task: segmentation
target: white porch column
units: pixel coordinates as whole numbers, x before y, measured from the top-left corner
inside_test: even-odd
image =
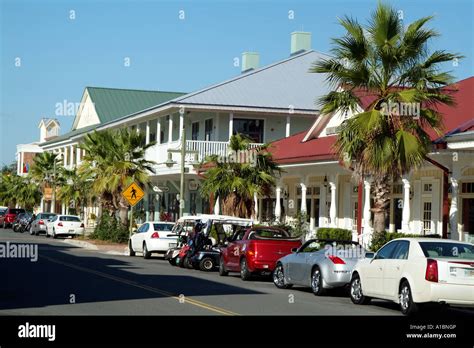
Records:
[[[63,152],[62,150],[63,156],[63,166],[66,166],[67,164],[67,148],[65,147],[63,147]]]
[[[214,214],[216,215],[220,215],[220,209],[219,198],[217,195],[216,200],[214,207]]]
[[[275,218],[277,222],[280,222],[281,218],[281,202],[280,204],[281,196],[281,188],[280,183],[277,187],[276,185],[276,195],[275,214]]]
[[[303,214],[307,214],[307,208],[306,199],[307,187],[305,183],[300,183],[301,187],[301,213]]]
[[[156,140],[157,144],[160,144],[161,142],[161,118],[158,118],[157,121],[157,128],[156,132],[157,130]]]
[[[66,214],[66,204],[64,203],[62,203],[61,208],[61,214],[64,214],[62,215]]]
[[[146,141],[145,139],[146,144],[149,144],[150,142],[150,123],[148,120],[146,123],[146,135],[145,133]]]
[[[169,117],[168,124],[168,143],[171,143],[172,141],[172,136],[173,120],[172,115],[167,116]]]
[[[42,196],[40,203],[40,211],[43,212],[44,212],[44,199]]]
[[[449,218],[451,238],[457,240],[462,241],[462,235],[458,231],[458,185],[459,185],[457,177],[453,174],[451,177],[451,203],[449,213]]]
[[[74,158],[74,149],[73,145],[70,145],[69,148],[69,163],[72,169],[74,162],[73,164]]]
[[[181,112],[180,110],[179,123],[179,140],[181,140],[182,135],[182,131],[184,127],[184,110],[182,110]]]
[[[233,134],[233,113],[230,113],[229,116],[229,142]]]
[[[254,219],[257,221],[259,221],[259,202],[257,194],[258,193],[254,193]]]
[[[83,151],[76,146],[76,165],[78,166],[81,162],[81,152]]]
[[[370,191],[371,185],[369,181],[365,180],[364,181],[364,200],[363,217],[363,221],[364,233],[366,233],[370,231],[371,225],[370,227],[371,221],[371,216],[370,195]]]
[[[337,227],[336,221],[337,205],[337,189],[336,180],[334,180],[330,182],[329,183],[331,191],[331,196],[330,213],[330,226],[333,227]]]
[[[320,188],[320,197],[319,216],[319,220],[318,227],[327,227],[327,185],[321,185]]]
[[[289,137],[290,135],[290,115],[287,115],[286,120],[286,130],[285,134],[287,134],[284,136]]]
[[[403,199],[402,221],[402,232],[407,233],[411,232],[410,231],[410,224],[409,226],[411,213],[410,210],[410,181],[406,178],[402,178],[404,192]]]
[[[23,153],[19,152],[17,154],[17,175],[20,175],[22,170],[21,161],[21,154]]]

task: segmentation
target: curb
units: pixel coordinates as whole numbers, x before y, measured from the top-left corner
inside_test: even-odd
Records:
[[[76,240],[68,239],[66,239],[62,241],[64,242],[64,243],[73,245],[79,247],[84,248],[90,250],[99,250],[99,248],[94,244],[88,242]]]

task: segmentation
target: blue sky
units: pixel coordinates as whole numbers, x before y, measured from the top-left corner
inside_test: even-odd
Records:
[[[278,1],[144,1],[140,0],[130,1],[48,1],[0,0],[0,60],[0,164],[14,161],[16,144],[36,141],[39,137],[38,123],[42,117],[55,117],[55,105],[64,101],[79,103],[84,87],[93,86],[189,92],[240,74],[239,68],[234,66],[234,59],[246,50],[259,51],[261,65],[266,65],[289,56],[291,32],[297,30],[312,31],[312,47],[323,52],[329,52],[331,38],[344,34],[337,22],[338,17],[350,15],[364,22],[376,5],[376,0]],[[416,0],[394,1],[388,2],[402,12],[406,23],[423,16],[436,15],[431,25],[443,35],[431,44],[432,49],[446,49],[466,56],[457,67],[447,66],[459,80],[474,75],[473,22],[474,8],[472,0]],[[69,131],[74,117],[60,116],[61,134]],[[123,66],[125,57],[130,57],[130,67]],[[21,67],[14,66],[16,57],[21,58]],[[293,11],[295,18],[289,19],[289,11]],[[71,10],[75,12],[75,19],[70,18]]]

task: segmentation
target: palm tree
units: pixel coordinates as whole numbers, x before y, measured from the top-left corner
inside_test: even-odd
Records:
[[[156,143],[145,144],[145,135],[126,129],[120,129],[118,130],[108,130],[86,134],[84,141],[79,147],[85,150],[84,160],[79,170],[79,174],[88,176],[93,180],[92,189],[101,199],[101,205],[112,214],[114,214],[119,211],[121,222],[126,226],[128,222],[128,204],[121,194],[124,189],[134,181],[143,185],[148,183],[149,179],[149,173],[155,173],[153,166],[156,162],[145,160],[145,151]]]
[[[92,196],[92,181],[83,173],[78,172],[77,168],[70,169],[62,168],[59,175],[60,175],[59,181],[60,185],[58,195],[58,197],[67,204],[73,202],[77,215],[80,215],[81,209]]]
[[[34,158],[33,163],[30,172],[31,177],[39,183],[40,183],[43,190],[46,187],[52,187],[58,179],[59,178],[59,174],[62,169],[62,164],[58,154],[51,152],[45,152],[37,154]]]
[[[205,179],[200,190],[203,195],[210,196],[211,194],[223,200],[223,213],[229,215],[250,218],[254,209],[254,195],[263,196],[269,196],[273,187],[275,186],[275,179],[281,172],[277,165],[273,160],[267,145],[263,145],[258,148],[251,148],[250,144],[251,140],[239,134],[231,137],[228,149],[237,153],[255,154],[255,161],[234,161],[224,160],[218,155],[209,156],[206,160],[203,166]]]
[[[37,205],[38,205],[41,199],[41,192],[36,182],[29,176],[24,177],[13,174],[3,174],[2,176],[0,196],[0,202],[11,207],[17,204],[28,210],[32,210]]]
[[[440,69],[440,65],[463,57],[441,50],[432,52],[428,51],[428,42],[440,34],[425,26],[433,17],[426,17],[416,20],[405,28],[394,9],[380,2],[366,25],[361,25],[356,19],[345,17],[339,21],[346,31],[343,37],[333,39],[332,58],[323,59],[314,63],[310,72],[327,74],[326,80],[334,87],[333,91],[322,97],[319,101],[322,106],[321,114],[352,111],[354,115],[342,123],[335,147],[338,156],[347,164],[351,163],[357,177],[372,177],[374,198],[374,229],[375,233],[384,231],[390,191],[390,180],[401,176],[422,165],[431,147],[430,137],[427,131],[431,129],[439,133],[442,127],[441,116],[436,109],[439,104],[452,104],[453,100],[444,87],[453,82],[453,77]],[[410,117],[403,115],[390,105],[403,106],[408,104],[419,106],[419,113]],[[373,100],[363,112],[357,113],[357,106],[362,105],[360,98],[361,93]]]

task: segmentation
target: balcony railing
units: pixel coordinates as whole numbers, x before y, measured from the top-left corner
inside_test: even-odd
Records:
[[[228,151],[229,142],[219,141],[186,140],[186,151],[188,152],[186,156],[186,162],[190,163],[195,160],[195,153],[197,153],[199,162],[203,161],[207,156],[214,155],[224,156],[227,155]],[[176,150],[180,149],[180,141],[177,140],[170,143],[158,144],[147,150],[146,159],[157,162],[158,164],[162,164],[168,159],[168,150],[171,149]],[[172,160],[179,163],[180,159],[180,153],[174,151],[172,154]],[[260,143],[251,143],[249,147],[253,148],[264,145]]]

